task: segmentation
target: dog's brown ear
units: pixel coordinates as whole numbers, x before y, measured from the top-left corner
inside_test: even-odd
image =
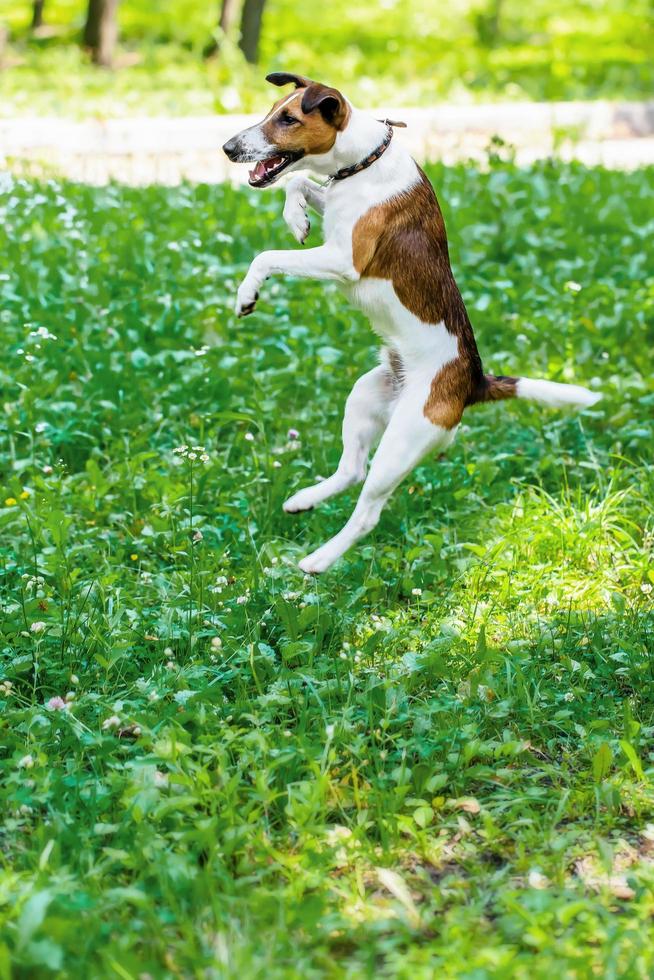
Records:
[[[275,72],[266,75],[266,81],[280,87],[291,83],[295,84],[295,88],[305,88],[312,84],[311,80],[303,76],[285,72]]]
[[[311,83],[303,94],[301,106],[303,112],[307,114],[318,109],[325,120],[336,128],[341,129],[347,117],[347,104],[341,93],[334,88],[318,83]]]

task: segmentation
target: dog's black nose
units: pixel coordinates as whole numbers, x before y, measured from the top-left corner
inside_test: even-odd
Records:
[[[236,137],[233,137],[224,144],[222,148],[224,152],[230,160],[233,160],[237,154],[238,150],[238,142]]]

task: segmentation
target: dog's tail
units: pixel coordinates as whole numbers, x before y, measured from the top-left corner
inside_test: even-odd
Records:
[[[515,398],[526,399],[557,408],[568,406],[583,408],[590,407],[600,400],[601,394],[578,385],[553,382],[546,380],[484,375],[484,380],[478,393],[477,402],[487,402]]]

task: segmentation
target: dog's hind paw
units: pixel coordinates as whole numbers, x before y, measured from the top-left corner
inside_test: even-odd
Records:
[[[320,574],[328,570],[336,560],[338,556],[333,554],[325,545],[304,558],[299,563],[299,568],[307,574]]]
[[[306,488],[299,491],[284,502],[283,509],[286,513],[292,514],[307,511],[313,509],[315,505],[315,496],[313,492],[313,488]]]

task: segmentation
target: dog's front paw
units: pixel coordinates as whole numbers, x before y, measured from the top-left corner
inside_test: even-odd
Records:
[[[245,280],[241,285],[238,290],[235,308],[235,313],[238,318],[244,317],[252,313],[255,309],[259,294],[257,289],[251,285]]]
[[[283,212],[283,216],[286,223],[295,238],[300,244],[304,243],[309,233],[310,227],[310,221],[306,213],[306,202],[303,197],[302,198],[288,199]]]

